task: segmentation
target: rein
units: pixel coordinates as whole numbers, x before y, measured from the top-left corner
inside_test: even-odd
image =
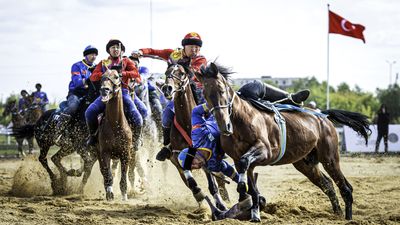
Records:
[[[232,114],[232,110],[233,102],[236,96],[235,92],[232,97],[230,96],[229,91],[229,87],[226,83],[226,81],[224,77],[221,77],[224,79],[225,83],[226,90],[228,97],[228,104],[224,105],[220,105],[214,106],[214,107],[210,109],[210,113],[211,113],[216,110],[220,110],[226,108],[228,108],[229,116]]]
[[[173,66],[173,70],[165,77],[168,79],[178,80],[179,82],[179,88],[175,90],[172,91],[171,95],[172,95],[176,92],[183,92],[187,89],[186,88],[190,82],[190,81],[186,73],[185,74],[185,78],[183,79],[175,75],[175,71],[179,71],[180,69],[178,65],[176,64],[174,65]]]

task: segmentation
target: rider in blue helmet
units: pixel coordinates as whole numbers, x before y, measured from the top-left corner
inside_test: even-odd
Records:
[[[67,98],[67,105],[62,111],[58,119],[58,123],[57,123],[61,130],[64,125],[69,121],[71,117],[78,109],[80,102],[81,98],[87,95],[88,91],[88,86],[87,82],[93,71],[96,66],[95,61],[98,54],[98,49],[92,45],[88,45],[83,52],[84,59],[80,61],[73,64],[71,68],[71,80],[69,84],[69,90]]]
[[[139,73],[142,74],[149,74],[150,73],[148,68],[143,66],[140,66],[139,69]]]

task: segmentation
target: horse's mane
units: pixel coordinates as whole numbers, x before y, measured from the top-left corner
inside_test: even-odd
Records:
[[[221,65],[215,62],[213,62],[211,63],[205,67],[202,67],[201,70],[201,74],[205,77],[217,78],[218,72],[226,79],[228,79],[230,78],[230,74],[233,74],[232,69]]]

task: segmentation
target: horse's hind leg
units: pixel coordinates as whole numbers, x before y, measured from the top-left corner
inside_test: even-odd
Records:
[[[28,147],[29,151],[28,152],[29,154],[33,154],[34,145],[33,138],[34,137],[30,138],[27,139],[28,143]]]
[[[93,166],[95,163],[97,159],[97,158],[92,155],[88,156],[87,155],[84,159],[83,172],[83,176],[79,190],[79,192],[83,194],[84,188],[87,183],[89,177],[90,177]]]
[[[301,160],[293,164],[296,169],[307,177],[312,183],[320,188],[329,198],[331,202],[333,210],[335,214],[341,215],[342,213],[336,193],[334,189],[332,181],[323,173],[322,173],[318,167],[318,164],[310,163],[305,162],[304,160]]]
[[[348,221],[352,219],[352,208],[353,198],[352,194],[353,188],[344,176],[340,169],[339,162],[339,156],[329,162],[320,162],[322,163],[324,168],[337,185],[340,191],[342,197],[345,203],[345,217]]]
[[[24,157],[26,156],[24,151],[23,150],[23,139],[18,139],[20,138],[16,139],[18,152],[18,156],[20,157]]]

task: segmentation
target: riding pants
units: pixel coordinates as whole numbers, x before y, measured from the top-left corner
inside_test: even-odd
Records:
[[[134,103],[137,108],[143,119],[146,119],[148,115],[148,111],[146,105],[141,101],[139,97],[135,94],[133,98],[134,99]]]

